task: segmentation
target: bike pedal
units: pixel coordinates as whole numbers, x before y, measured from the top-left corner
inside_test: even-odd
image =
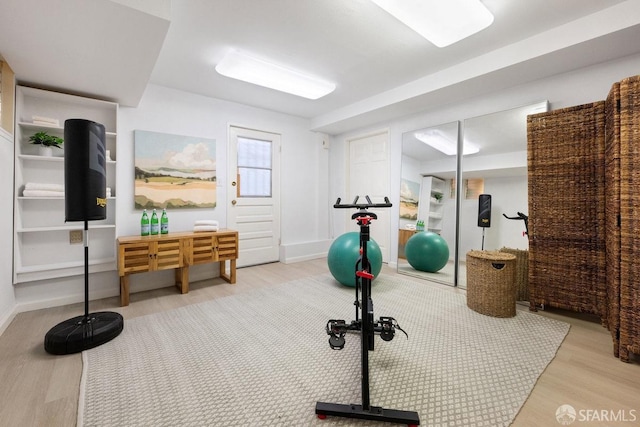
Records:
[[[329,339],[329,344],[332,350],[341,350],[343,349],[345,344],[345,339],[343,338],[345,337],[332,335]]]

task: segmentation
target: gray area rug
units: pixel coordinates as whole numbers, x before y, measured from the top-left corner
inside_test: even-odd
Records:
[[[360,335],[348,333],[343,351],[330,350],[324,327],[328,319],[344,319],[348,322],[354,318],[354,289],[340,285],[329,275],[296,281],[125,321],[124,332],[113,341],[84,353],[78,420],[79,426],[367,426],[381,423],[331,417],[320,421],[314,414],[316,401],[360,404]],[[407,279],[382,275],[372,283],[375,317],[393,316],[409,334],[408,341],[401,332],[389,343],[376,336],[375,351],[370,353],[371,405],[418,412],[422,426],[506,426],[511,423],[568,332],[570,325],[520,310],[515,318],[503,319],[484,316],[467,308],[465,296]]]

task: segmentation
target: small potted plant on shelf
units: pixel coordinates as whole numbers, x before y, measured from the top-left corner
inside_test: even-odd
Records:
[[[29,140],[32,144],[39,145],[39,154],[45,156],[53,156],[53,147],[62,148],[61,146],[64,142],[62,138],[50,135],[46,132],[42,131],[36,133],[29,138]]]
[[[434,198],[435,198],[437,203],[441,203],[441,202],[443,198],[443,194],[439,193],[434,193]]]

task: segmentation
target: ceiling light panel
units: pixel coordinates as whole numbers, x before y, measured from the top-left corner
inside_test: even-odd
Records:
[[[377,5],[438,47],[445,47],[476,33],[491,25],[494,18],[490,11],[478,0],[371,0]]]
[[[444,133],[438,129],[429,129],[427,130],[414,133],[414,135],[418,140],[443,153],[450,156],[456,155],[457,151],[457,141],[451,139]],[[463,155],[475,154],[480,151],[479,147],[475,144],[465,141],[463,143]]]
[[[237,51],[233,50],[225,55],[215,68],[218,73],[225,76],[280,91],[311,99],[317,99],[334,91],[336,87],[335,83],[328,82],[292,69],[268,62]]]

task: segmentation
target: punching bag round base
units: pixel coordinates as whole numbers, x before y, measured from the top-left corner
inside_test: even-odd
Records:
[[[44,346],[46,351],[51,354],[59,355],[76,353],[96,347],[109,341],[118,336],[123,331],[123,318],[119,313],[111,312],[98,312],[92,313],[87,316],[79,316],[63,321],[52,328],[45,336]]]

